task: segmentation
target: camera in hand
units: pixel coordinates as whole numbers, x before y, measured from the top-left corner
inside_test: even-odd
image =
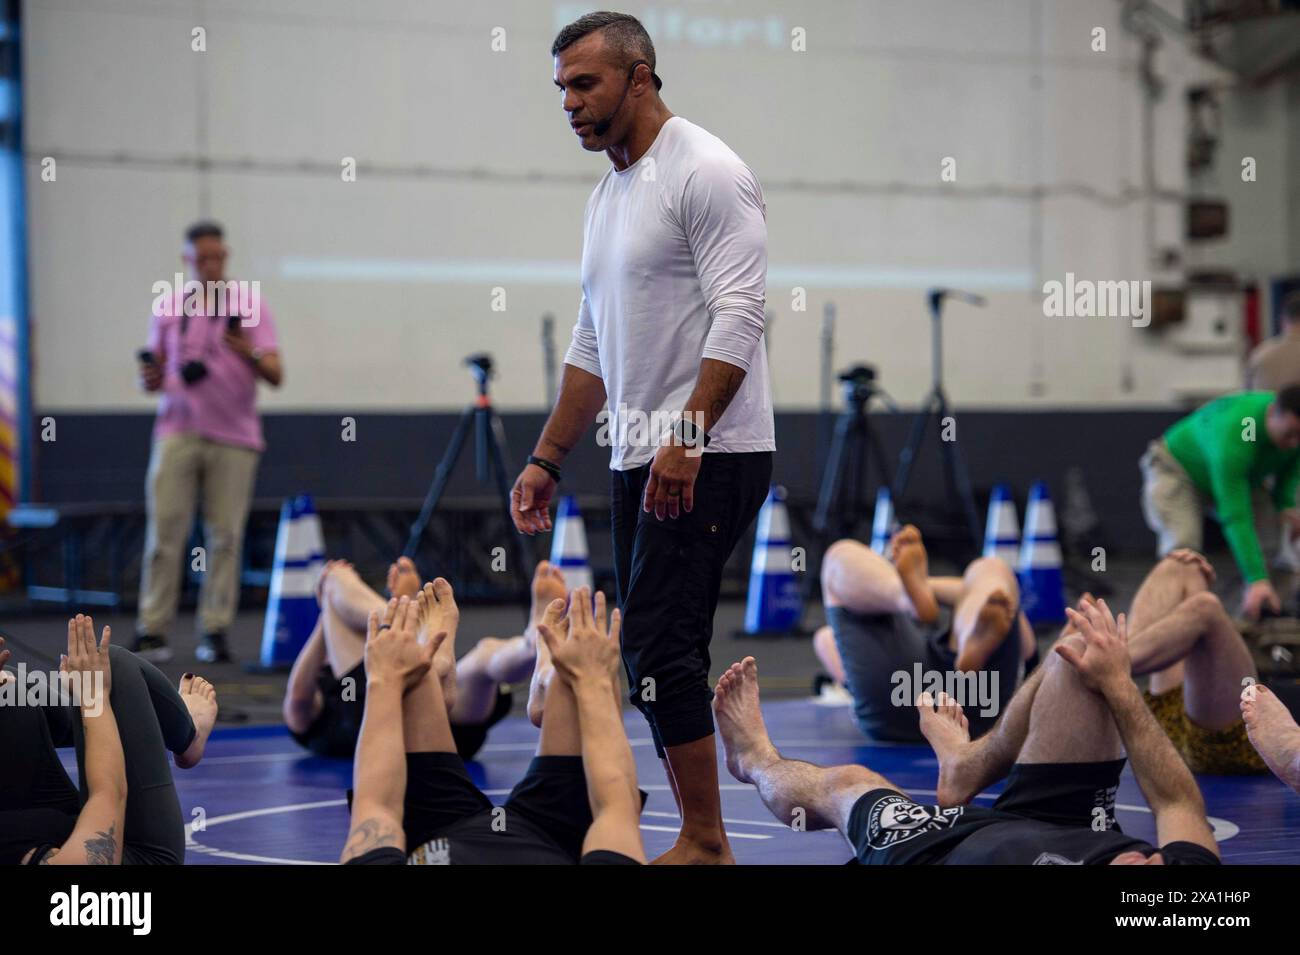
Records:
[[[186,385],[193,385],[202,380],[208,375],[208,370],[205,363],[199,360],[190,360],[183,363],[180,369],[180,376]]]

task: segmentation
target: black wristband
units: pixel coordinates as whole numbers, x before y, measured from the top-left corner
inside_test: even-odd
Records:
[[[526,463],[540,467],[548,473],[554,481],[559,482],[561,478],[561,472],[559,466],[550,461],[530,454]]]

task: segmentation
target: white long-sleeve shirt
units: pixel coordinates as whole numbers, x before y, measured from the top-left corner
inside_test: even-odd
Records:
[[[611,470],[627,470],[650,462],[670,422],[666,416],[681,413],[696,383],[702,358],[719,359],[748,372],[724,414],[709,430],[708,453],[775,451],[771,390],[763,336],[767,260],[764,198],[756,176],[721,139],[676,115],[665,122],[653,144],[639,160],[620,172],[612,167],[598,183],[586,206],[582,263],[582,300],[565,362],[604,379],[609,418],[597,432],[611,443]]]

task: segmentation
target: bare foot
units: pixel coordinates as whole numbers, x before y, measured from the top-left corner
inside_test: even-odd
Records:
[[[1253,683],[1242,692],[1241,709],[1250,741],[1274,775],[1296,792],[1300,794],[1300,727],[1277,695],[1262,685]]]
[[[650,862],[651,865],[735,865],[735,858],[728,845],[724,845],[720,848],[701,845],[680,837],[673,847]]]
[[[218,712],[218,705],[215,687],[203,678],[187,673],[182,678],[178,687],[180,695],[188,710],[196,729],[196,735],[185,751],[174,755],[176,767],[187,769],[196,766],[203,757],[207,741],[214,726]]]
[[[459,611],[451,585],[444,577],[438,577],[432,583],[426,582],[421,590],[417,592],[417,603],[421,640],[427,640],[444,631],[448,634],[435,653],[433,664],[435,674],[442,684],[444,700],[449,711],[454,706],[456,689],[455,674],[456,657],[455,644],[459,619]]]
[[[916,702],[920,721],[920,730],[934,750],[939,763],[939,778],[936,794],[938,804],[945,807],[966,804],[977,794],[966,770],[967,766],[965,758],[971,746],[967,719],[960,705],[944,692],[939,692],[937,700],[928,693],[922,693]]]
[[[546,693],[555,672],[545,640],[535,638],[533,644],[535,651],[535,661],[527,705],[527,713],[534,726],[540,727],[543,719]],[[545,624],[555,637],[562,639],[567,636],[569,623],[566,603],[561,595],[543,607],[543,613],[540,619],[527,628],[536,634],[536,623]]]
[[[891,539],[889,547],[891,559],[895,565],[918,620],[926,624],[932,623],[938,618],[939,610],[937,602],[929,583],[927,554],[919,531],[915,526],[909,524],[901,528]]]
[[[351,566],[349,562],[339,559],[326,561],[318,577],[315,587],[315,594],[318,604],[324,606],[324,587],[326,579],[330,573],[339,568],[350,568]]]
[[[551,601],[557,598],[565,598],[567,594],[565,578],[561,570],[544,559],[536,567],[531,587],[530,620],[534,625],[542,620],[547,608]]]
[[[713,706],[719,733],[723,742],[727,768],[734,778],[743,783],[753,784],[756,772],[778,760],[780,757],[767,732],[761,711],[757,667],[754,657],[746,657],[743,661],[734,664],[723,673],[716,686]]]
[[[480,647],[488,640],[495,641],[484,648],[486,658],[485,671],[488,676],[499,684],[514,684],[528,677],[535,665],[536,645],[534,641],[531,645],[523,635],[504,639],[487,637],[480,640]]]
[[[999,588],[991,591],[978,613],[975,625],[959,644],[956,668],[964,672],[972,672],[980,670],[1008,637],[1014,620],[1015,609],[1008,594]]]
[[[398,598],[405,596],[413,600],[421,589],[418,572],[412,560],[408,557],[402,556],[389,567],[386,579],[386,587],[391,597]],[[449,631],[449,638],[453,636]]]

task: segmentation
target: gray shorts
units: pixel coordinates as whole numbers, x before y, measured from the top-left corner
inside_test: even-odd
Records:
[[[955,673],[956,654],[947,645],[952,623],[951,610],[941,606],[938,621],[926,627],[904,613],[863,615],[841,607],[826,607],[827,622],[832,628],[846,676],[847,688],[852,696],[855,722],[868,738],[881,742],[923,742],[914,700],[924,686],[915,679],[917,672],[948,675]],[[989,730],[1015,691],[1020,674],[1020,645],[1015,624],[980,676],[989,692],[992,712],[982,716],[980,708],[963,702],[973,738]]]

